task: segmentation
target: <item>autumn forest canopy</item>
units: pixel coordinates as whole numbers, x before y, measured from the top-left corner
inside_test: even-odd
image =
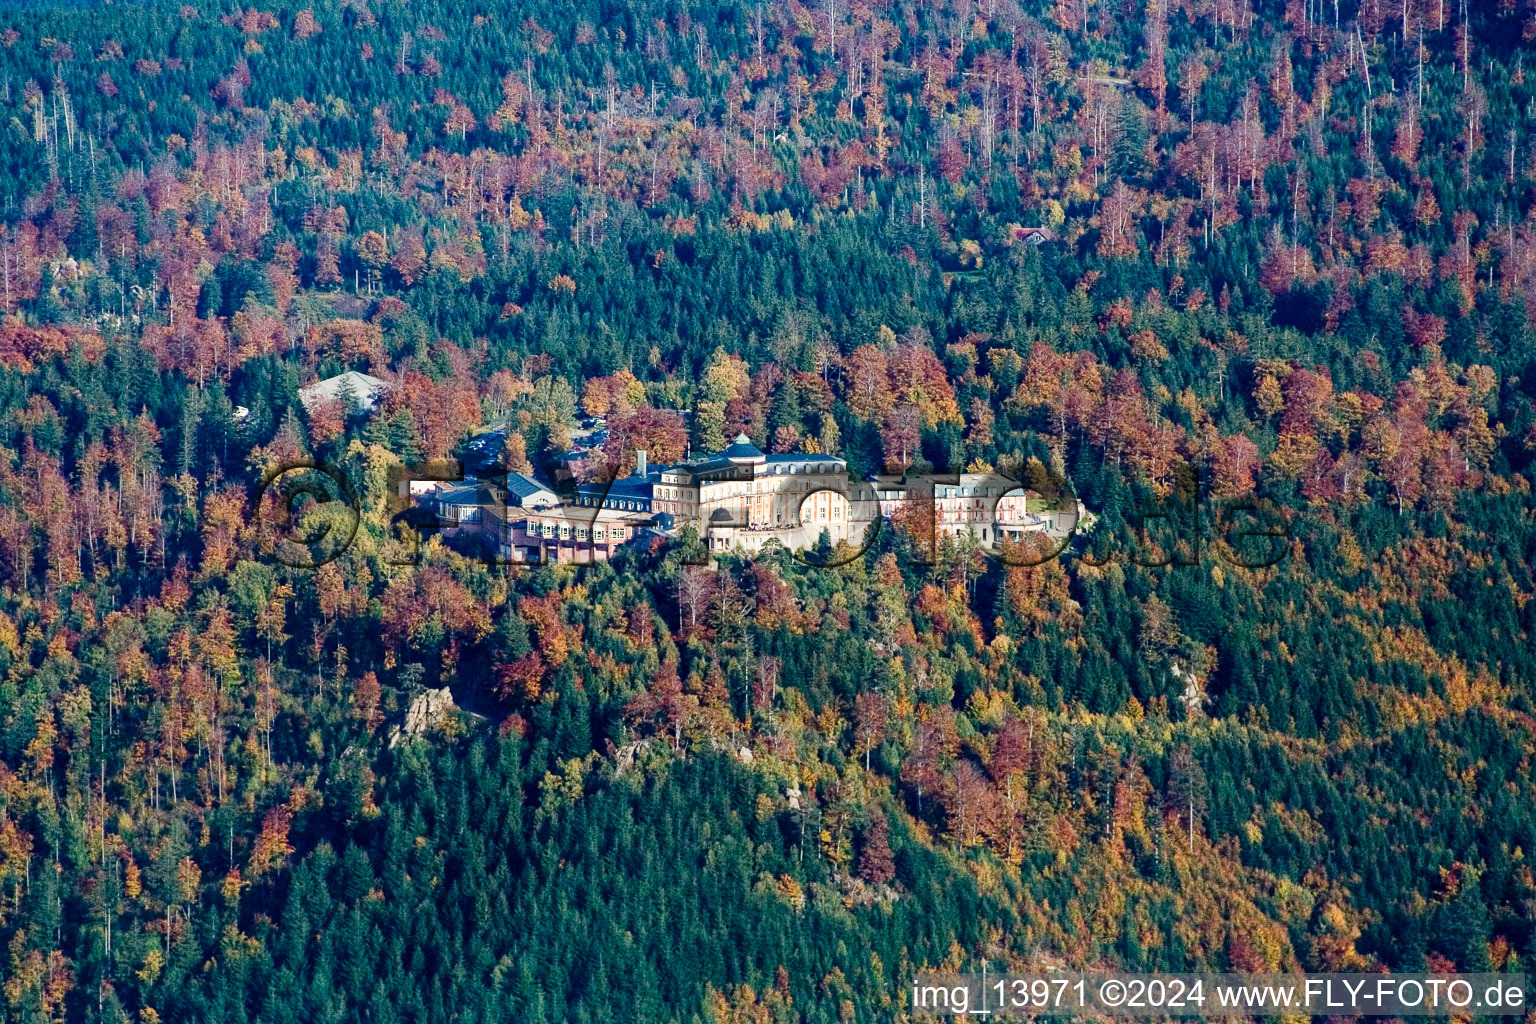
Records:
[[[915,970],[993,967],[1255,972],[1525,970],[1536,953],[1536,495],[1536,48],[1536,0],[822,0],[465,2],[8,3],[0,19],[0,1022],[464,1021],[872,1024],[900,1018]],[[595,419],[607,430],[575,471],[599,479],[722,449],[740,432],[764,452],[838,455],[855,475],[982,471],[1066,482],[1091,516],[1056,559],[998,559],[906,507],[861,556],[825,570],[781,550],[709,558],[696,534],[647,535],[602,565],[496,566],[464,539],[435,537],[404,559],[396,484],[405,466],[467,455],[474,436],[502,427],[506,468],[543,476]],[[318,569],[284,565],[258,519],[258,482],[301,459],[333,465],[357,490],[356,537]],[[1284,525],[1274,563],[1247,567],[1220,523],[1239,508]],[[300,400],[300,388],[351,370],[388,383],[378,403]],[[314,505],[308,526],[335,526],[335,505]]]

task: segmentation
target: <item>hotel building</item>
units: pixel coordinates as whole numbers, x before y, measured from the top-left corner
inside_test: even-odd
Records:
[[[692,526],[711,554],[756,553],[772,540],[795,552],[813,549],[823,537],[858,548],[867,542],[871,526],[894,516],[906,501],[932,502],[936,537],[958,538],[968,534],[987,549],[1040,531],[1058,539],[1073,530],[1081,507],[1053,508],[1017,482],[995,473],[881,475],[868,482],[849,481],[846,460],[825,454],[764,454],[743,434],[720,453],[665,467],[649,466],[644,452],[638,452],[635,473],[622,479],[578,485],[568,504],[559,500],[552,488],[520,474],[508,474],[505,497],[478,481],[447,488],[430,498],[443,525],[477,530],[492,535],[504,561],[586,563],[611,559],[619,546],[642,535],[671,535]]]

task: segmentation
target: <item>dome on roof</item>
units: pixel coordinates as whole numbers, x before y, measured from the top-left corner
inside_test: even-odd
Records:
[[[762,451],[752,444],[749,437],[744,433],[739,433],[731,445],[726,448],[722,454],[728,460],[737,463],[762,462],[766,457]]]
[[[715,510],[710,516],[708,521],[712,522],[729,523],[731,520],[731,513],[727,510],[723,508]]]

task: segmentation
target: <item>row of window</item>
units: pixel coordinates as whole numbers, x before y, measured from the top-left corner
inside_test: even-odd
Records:
[[[548,538],[570,539],[587,540],[589,535],[588,527],[581,525],[572,526],[568,523],[544,523],[530,523],[526,529],[527,535]],[[625,539],[628,532],[626,528],[616,527],[611,528],[595,527],[590,530],[592,541],[621,541]]]
[[[769,475],[783,475],[825,473],[834,473],[839,472],[839,466],[820,463],[809,465],[791,464],[774,464],[766,467]]]
[[[971,497],[975,496],[998,497],[1001,489],[994,487],[968,486],[952,486],[936,489],[943,492],[938,496],[945,497]]]
[[[586,507],[601,507],[613,510],[634,511],[648,511],[648,503],[641,500],[625,499],[620,499],[609,497],[602,499],[591,496],[578,496],[577,504]]]

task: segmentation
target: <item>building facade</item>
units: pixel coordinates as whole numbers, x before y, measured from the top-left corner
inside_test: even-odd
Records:
[[[796,551],[813,547],[825,533],[834,542],[860,543],[879,510],[872,497],[852,494],[845,461],[834,456],[817,454],[764,454],[742,433],[722,453],[662,469],[653,490],[652,509],[670,516],[675,529],[692,526],[713,553],[738,549],[751,554],[773,540]]]
[[[644,530],[652,526],[655,517],[645,513],[562,505],[508,515],[500,554],[504,561],[530,564],[553,563],[585,564],[610,560],[622,544],[632,541]]]
[[[1000,473],[967,473],[942,475],[881,475],[873,481],[882,517],[893,518],[906,501],[932,503],[935,537],[957,539],[968,535],[983,547],[1019,542],[1026,534],[1043,532],[1056,538],[1072,531],[1079,519],[1082,507],[1074,502],[1051,502]]]

